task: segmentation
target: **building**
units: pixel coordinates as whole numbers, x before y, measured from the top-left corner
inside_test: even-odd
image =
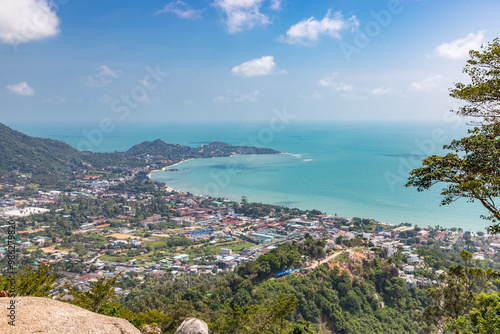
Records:
[[[387,250],[387,257],[392,257],[395,252],[396,254],[397,248],[395,246],[393,242],[383,242],[381,246]]]
[[[157,214],[155,214],[153,215],[148,217],[140,222],[142,227],[146,227],[150,224],[152,224],[157,223],[161,221],[161,215]]]
[[[18,209],[14,209],[6,211],[4,211],[3,216],[6,217],[24,217],[29,216],[35,214],[41,214],[46,213],[51,211],[49,209],[33,207],[25,207],[27,208]]]
[[[170,219],[171,222],[184,226],[188,227],[192,227],[195,226],[195,218],[190,216],[187,216],[183,217],[174,217]]]
[[[178,261],[182,262],[183,261],[187,261],[189,259],[189,255],[185,254],[179,254],[181,255],[174,256],[173,259],[176,263]]]
[[[227,248],[221,248],[220,253],[220,254],[227,255],[232,255],[232,250]]]

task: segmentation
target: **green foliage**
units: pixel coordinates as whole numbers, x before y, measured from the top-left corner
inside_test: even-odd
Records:
[[[0,276],[0,290],[4,291],[8,291],[10,295],[21,296],[47,297],[55,287],[56,274],[52,273],[52,266],[43,264],[42,264],[37,268],[33,269],[26,267],[20,270],[16,276]],[[11,285],[15,281],[15,287]]]
[[[276,249],[262,255],[255,261],[248,261],[243,265],[238,267],[237,271],[239,275],[249,278],[257,277],[259,279],[263,279],[273,275],[283,270],[290,268],[297,268],[302,266],[302,256],[306,256],[312,259],[318,259],[324,257],[324,248],[326,244],[326,240],[318,240],[314,241],[311,236],[307,235],[303,243],[283,244],[279,245]]]
[[[242,214],[253,218],[257,218],[274,214],[274,211],[284,215],[289,215],[297,216],[305,214],[309,217],[319,214],[321,214],[321,212],[317,210],[301,210],[297,208],[293,208],[261,203],[250,203],[246,197],[243,197],[241,203],[232,203],[235,204],[234,208],[236,213]]]
[[[464,106],[459,108],[456,112],[461,115],[479,117],[483,119],[485,123],[469,131],[469,136],[452,142],[443,148],[454,151],[444,156],[431,156],[423,160],[423,167],[411,171],[409,181],[405,186],[415,186],[418,191],[427,190],[437,183],[443,182],[448,185],[442,190],[443,199],[441,205],[449,204],[460,198],[465,198],[472,202],[477,200],[491,213],[488,217],[494,224],[486,229],[492,234],[500,234],[500,212],[495,204],[495,200],[500,194],[500,124],[498,120],[500,113],[500,41],[496,39],[491,43],[482,47],[481,51],[470,51],[471,59],[467,61],[464,72],[470,76],[472,83],[467,85],[459,83],[451,91],[451,96],[466,102]]]
[[[500,218],[500,212],[495,205],[495,198],[500,195],[500,123],[494,123],[469,130],[470,136],[457,140],[452,141],[450,145],[447,145],[443,148],[452,150],[457,153],[449,153],[443,157],[433,155],[423,160],[424,167],[413,170],[406,186],[415,186],[419,192],[428,189],[437,183],[442,182],[448,184],[441,192],[444,197],[441,204],[446,206],[459,198],[466,198],[470,201],[478,200],[491,214],[490,218],[495,224],[486,229],[491,233],[500,233],[498,222]]]
[[[490,295],[482,293],[476,297],[474,309],[469,313],[470,324],[474,333],[500,333],[500,295],[496,292]]]
[[[498,283],[499,275],[490,268],[484,269],[473,266],[472,253],[462,249],[461,254],[463,265],[451,266],[446,274],[439,275],[439,283],[427,291],[429,297],[434,303],[425,309],[423,317],[428,324],[436,326],[441,324],[448,325],[456,321],[460,322],[461,318],[468,317],[473,307],[476,300],[476,296],[491,286],[493,282]]]
[[[69,302],[71,303],[91,311],[99,313],[103,308],[103,304],[112,300],[115,296],[114,287],[119,276],[119,275],[109,279],[102,278],[95,282],[91,282],[91,289],[88,291],[77,291],[72,287],[68,285],[65,286],[69,293],[75,298]]]
[[[0,141],[2,144],[0,147],[0,176],[15,170],[22,172],[30,172],[36,175],[41,174],[51,175],[60,172],[68,173],[75,169],[80,167],[79,151],[60,141],[30,137],[12,129],[0,123]]]
[[[499,78],[500,74],[500,40],[497,38],[492,42],[482,46],[481,51],[476,51],[472,50],[469,52],[470,58],[462,71],[471,77],[471,84],[467,84],[459,83],[455,84],[455,89],[451,90],[450,96],[466,102],[467,104],[458,109],[457,113],[461,115],[485,118],[486,120],[495,122],[500,113],[500,82]]]
[[[500,297],[496,291],[495,293],[488,295],[483,293],[478,295],[474,303],[474,307],[471,311],[469,315],[464,316],[460,316],[457,320],[453,321],[448,325],[447,330],[456,333],[470,334],[471,333],[500,333]]]
[[[161,156],[176,160],[181,160],[191,158],[227,157],[234,153],[243,154],[275,154],[279,152],[272,149],[243,146],[232,146],[228,144],[220,142],[213,142],[204,146],[202,151],[199,147],[195,148],[176,144],[169,144],[158,139],[151,142],[147,141],[132,147],[126,153],[133,156],[147,155],[154,156]]]
[[[456,263],[461,261],[461,257],[455,257],[456,252],[450,253],[449,251],[441,249],[436,245],[432,247],[422,247],[417,250],[418,255],[424,258],[425,264],[426,266],[435,270],[445,270]]]
[[[167,314],[157,310],[148,310],[144,312],[140,312],[136,313],[132,312],[116,302],[108,301],[103,302],[99,313],[104,315],[113,317],[117,317],[125,319],[135,326],[136,328],[141,329],[145,325],[152,325],[159,326],[164,333],[170,328],[174,320]]]
[[[280,300],[280,295],[285,294],[289,297],[293,296],[297,299],[295,311],[285,317],[288,322],[287,329],[280,327],[284,333],[318,328],[323,323],[329,331],[342,334],[353,333],[418,333],[417,317],[422,314],[424,307],[428,305],[428,299],[420,288],[408,291],[403,280],[397,277],[399,271],[387,260],[375,258],[371,261],[366,260],[359,266],[349,268],[351,272],[356,273],[359,277],[352,278],[347,270],[341,271],[336,267],[331,271],[323,265],[306,274],[296,274],[274,279],[247,279],[247,272],[254,272],[260,268],[258,261],[252,261],[237,267],[235,271],[215,276],[183,276],[174,280],[169,275],[159,280],[147,281],[136,289],[132,290],[126,300],[122,300],[123,305],[137,314],[149,310],[159,310],[173,319],[168,328],[161,328],[165,332],[173,332],[185,317],[191,316],[205,320],[220,332],[250,332],[262,323],[276,301]],[[261,320],[255,315],[261,313]],[[260,296],[265,296],[266,300],[262,300]],[[282,255],[273,254],[278,258]]]
[[[295,323],[294,322],[293,328],[287,333],[290,334],[315,334],[316,332],[312,327],[311,323],[303,320],[300,320]]]
[[[236,304],[233,309],[227,305],[227,312],[211,325],[212,331],[216,333],[260,334],[271,333],[287,333],[290,325],[286,319],[295,309],[297,301],[295,295],[289,295],[281,292],[277,299],[271,301],[267,300],[258,305],[240,307]]]

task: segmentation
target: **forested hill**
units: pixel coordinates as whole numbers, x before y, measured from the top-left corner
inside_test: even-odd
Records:
[[[280,152],[271,149],[242,146],[233,146],[219,142],[215,142],[196,148],[175,144],[166,143],[158,139],[151,142],[144,142],[134,146],[125,152],[103,153],[82,152],[61,141],[32,137],[12,129],[5,125],[0,123],[0,177],[11,174],[11,172],[27,173],[38,177],[66,178],[75,172],[86,170],[122,167],[126,168],[133,167],[159,167],[174,163],[189,158],[223,157],[235,154],[275,154]]]
[[[147,141],[134,146],[125,153],[130,156],[153,155],[162,156],[171,159],[178,157],[179,158],[199,158],[224,157],[236,154],[275,154],[280,152],[272,149],[244,146],[234,146],[221,142],[213,142],[207,145],[203,145],[200,147],[194,148],[182,145],[165,143],[164,141],[158,139],[151,142]]]
[[[65,143],[57,140],[37,138],[29,136],[8,127],[0,123],[0,174],[7,173],[16,170],[36,174],[68,173],[81,167],[83,159],[82,153]]]

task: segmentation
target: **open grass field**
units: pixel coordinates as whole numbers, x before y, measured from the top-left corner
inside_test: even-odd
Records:
[[[120,240],[133,239],[142,240],[142,238],[140,237],[127,234],[118,233],[114,233],[106,236],[107,237],[114,237]]]
[[[56,246],[58,245],[52,245],[52,246],[41,248],[42,251],[46,253],[59,253],[63,252],[67,253],[73,251],[73,249],[56,249]]]

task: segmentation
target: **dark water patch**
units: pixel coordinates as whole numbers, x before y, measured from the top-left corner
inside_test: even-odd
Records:
[[[239,164],[216,164],[218,165],[212,165],[207,167],[210,169],[225,170],[229,169],[246,170],[254,170],[258,168],[254,167],[250,167],[245,165]]]
[[[411,159],[423,159],[427,157],[427,155],[421,154],[411,154],[404,153],[400,154],[384,154],[383,156],[398,158]]]
[[[171,181],[176,181],[180,180],[179,178],[175,177],[164,177],[160,176],[162,177],[152,179],[155,181],[162,182],[163,182],[167,183]]]
[[[276,205],[284,206],[288,206],[299,203],[300,202],[294,201],[279,201],[281,202],[277,202]]]

